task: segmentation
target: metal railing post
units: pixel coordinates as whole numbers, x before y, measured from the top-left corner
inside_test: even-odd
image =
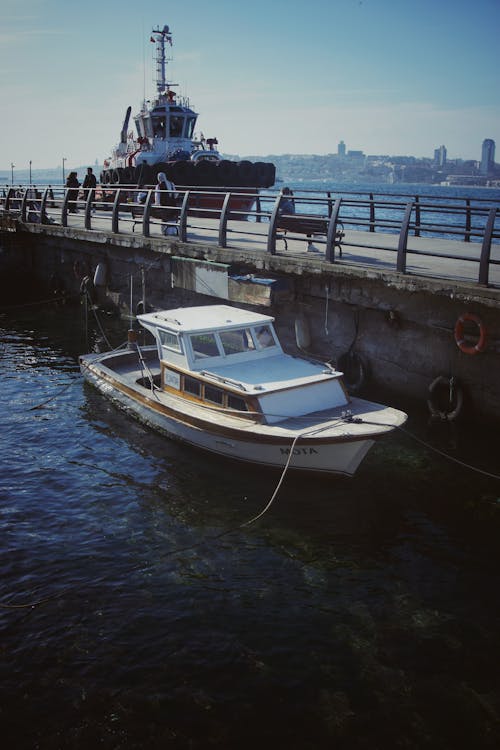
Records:
[[[256,223],[261,223],[261,203],[260,194],[257,194],[256,201]]]
[[[276,253],[276,237],[277,221],[280,207],[283,195],[279,194],[276,199],[276,201],[271,215],[268,233],[267,246],[267,250],[270,254],[275,255]]]
[[[68,226],[68,216],[67,218],[68,211],[69,195],[70,191],[63,187],[64,193],[64,197],[61,210],[61,224],[64,228]]]
[[[470,242],[471,220],[471,205],[470,200],[468,197],[466,200],[466,216],[465,231],[464,242]]]
[[[5,204],[5,210],[7,213],[10,209],[10,204],[11,200],[15,195],[15,191],[12,187],[8,189]]]
[[[370,220],[369,218],[370,226],[369,231],[373,233],[375,232],[375,205],[373,193],[369,193],[370,207]]]
[[[93,191],[92,188],[89,188],[87,198],[85,204],[84,225],[86,230],[91,230],[91,213],[92,199],[91,201]]]
[[[186,191],[183,200],[179,218],[178,233],[179,239],[182,243],[187,241],[187,217],[189,205],[190,195],[190,191]]]
[[[46,206],[49,188],[45,188],[45,189],[42,196],[40,207],[40,224],[44,224],[44,218],[46,215]]]
[[[480,258],[478,283],[487,286],[489,282],[489,266],[490,260],[492,239],[497,212],[497,208],[493,207],[489,212],[484,234],[483,239]]]
[[[341,198],[336,198],[329,221],[328,225],[325,255],[326,262],[334,263],[335,257],[334,259],[335,252],[335,243],[337,232],[338,217],[342,200]]]
[[[415,223],[414,236],[419,237],[420,235],[420,228],[421,214],[420,210],[421,208],[419,200],[419,196],[417,195],[414,202],[415,204]]]
[[[143,219],[143,237],[150,237],[150,221],[151,207],[154,191],[150,189],[144,206]]]
[[[112,217],[112,233],[115,234],[119,233],[119,211],[121,192],[120,188],[117,187],[113,204]]]
[[[407,203],[401,227],[398,244],[397,257],[397,263],[396,270],[401,273],[406,273],[407,243],[411,216],[413,209],[413,200]]]
[[[223,248],[227,247],[227,226],[229,211],[229,204],[231,196],[231,193],[226,193],[223,204],[222,208],[219,222],[219,226],[218,241],[219,247]]]
[[[21,203],[21,221],[26,222],[27,204],[28,193],[28,189],[26,188],[25,188]]]

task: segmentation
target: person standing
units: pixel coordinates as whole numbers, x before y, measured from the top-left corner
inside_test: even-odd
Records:
[[[155,187],[155,207],[159,209],[158,213],[162,221],[162,233],[166,235],[169,234],[177,234],[177,228],[171,225],[173,221],[177,221],[178,215],[178,211],[173,209],[177,207],[177,194],[175,184],[169,180],[164,172],[159,172],[157,176],[158,181]]]
[[[94,203],[96,190],[97,181],[95,176],[91,167],[87,167],[87,173],[84,179],[83,186],[85,198],[87,198],[90,191],[91,197],[91,208],[94,209],[95,207]]]
[[[68,203],[69,209],[67,210],[71,213],[77,213],[77,206],[78,192],[80,185],[77,176],[77,172],[73,171],[74,172],[70,172],[66,181],[66,188],[68,188]]]

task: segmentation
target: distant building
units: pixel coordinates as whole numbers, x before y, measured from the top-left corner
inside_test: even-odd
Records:
[[[342,139],[338,145],[338,150],[337,152],[339,157],[344,158],[346,154],[346,147],[344,142]]]
[[[439,148],[434,150],[434,165],[437,167],[444,167],[446,163],[447,155],[447,148],[442,144]]]
[[[491,139],[484,139],[482,146],[481,160],[480,167],[480,173],[483,175],[487,175],[494,171],[495,159],[495,141]]]

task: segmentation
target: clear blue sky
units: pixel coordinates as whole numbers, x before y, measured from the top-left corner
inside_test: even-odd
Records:
[[[245,155],[336,152],[340,139],[350,148],[370,154],[407,154],[432,157],[434,148],[446,144],[449,158],[479,159],[483,138],[493,138],[500,150],[500,70],[498,44],[500,0],[248,0],[176,0],[80,0],[1,0],[0,53],[0,117],[1,169],[26,168],[31,158],[34,169],[60,165],[63,155],[69,167],[103,161],[117,141],[127,105],[136,113],[143,97],[153,94],[151,27],[168,23],[175,38],[170,76],[200,115],[197,128],[207,137],[216,136],[223,153]]]

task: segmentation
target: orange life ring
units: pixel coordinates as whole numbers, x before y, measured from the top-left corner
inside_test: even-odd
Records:
[[[471,313],[464,313],[457,320],[454,331],[455,341],[460,350],[466,354],[474,355],[485,350],[487,334],[486,329],[479,316]],[[467,344],[464,337],[464,323],[470,321],[477,325],[479,330],[479,338],[476,344]]]

